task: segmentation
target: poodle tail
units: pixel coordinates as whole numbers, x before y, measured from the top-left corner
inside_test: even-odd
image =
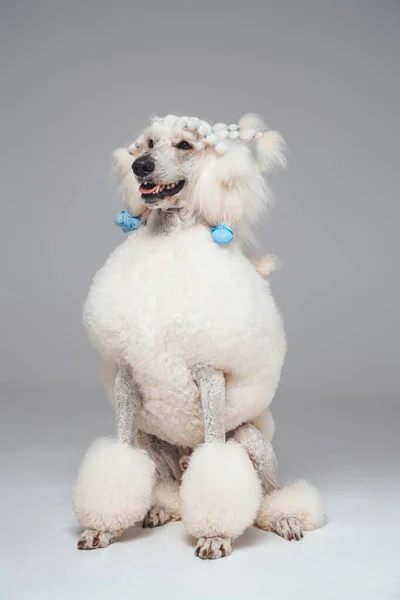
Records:
[[[268,277],[273,272],[280,268],[280,260],[274,255],[268,254],[257,262],[256,269],[259,274],[264,277]]]
[[[321,496],[317,489],[305,480],[299,480],[299,481],[268,494],[263,499],[255,523],[255,525],[261,529],[268,531],[276,531],[276,524],[279,519],[283,517],[296,517],[300,522],[301,530],[308,531],[322,527],[326,523],[325,507]]]

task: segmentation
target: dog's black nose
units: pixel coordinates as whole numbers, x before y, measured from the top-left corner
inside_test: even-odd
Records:
[[[132,165],[132,168],[135,175],[139,177],[145,177],[154,171],[155,167],[155,163],[153,159],[150,155],[146,155],[141,156],[136,159]]]

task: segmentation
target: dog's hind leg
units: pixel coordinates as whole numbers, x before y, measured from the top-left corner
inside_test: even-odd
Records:
[[[150,508],[155,477],[155,465],[146,451],[135,447],[137,443],[137,417],[141,403],[141,397],[130,368],[125,364],[120,364],[115,381],[116,439],[104,438],[95,441],[86,455],[81,465],[75,488],[74,507],[77,518],[85,529],[78,543],[78,549],[92,549],[107,546],[121,535],[124,530],[143,518]]]
[[[182,472],[180,465],[180,460],[183,451],[180,447],[172,445],[152,435],[139,431],[139,442],[141,447],[148,451],[149,455],[153,458],[157,468],[158,478],[153,491],[152,505],[142,523],[143,528],[151,528],[164,525],[169,522],[181,520],[181,516],[179,496],[179,489]]]
[[[225,381],[223,373],[210,367],[198,367],[192,373],[199,389],[203,415],[205,444],[196,448],[191,456],[188,468],[182,477],[181,496],[182,516],[187,529],[197,540],[196,555],[203,559],[216,559],[230,554],[233,540],[244,532],[246,528],[254,522],[261,500],[261,484],[247,453],[239,444],[232,440],[225,443]]]
[[[256,526],[267,531],[273,532],[288,540],[300,540],[303,536],[303,532],[321,526],[324,521],[324,508],[319,494],[315,488],[305,481],[301,481],[286,487],[279,489],[277,481],[277,462],[272,445],[260,431],[253,424],[245,423],[230,434],[232,438],[239,442],[248,453],[261,480],[266,493],[255,521]]]
[[[261,480],[263,486],[267,493],[270,493],[278,488],[277,477],[277,462],[274,450],[270,441],[251,423],[245,423],[232,432],[231,431],[230,437],[240,443],[247,452]]]

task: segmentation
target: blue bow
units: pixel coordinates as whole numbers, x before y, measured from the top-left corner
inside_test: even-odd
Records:
[[[234,236],[232,230],[229,226],[225,224],[221,224],[221,225],[211,228],[211,232],[212,238],[214,242],[220,245],[227,245],[232,242]]]
[[[123,210],[117,214],[114,220],[115,224],[125,233],[135,231],[139,226],[142,220],[138,217],[133,217],[127,210]],[[211,228],[211,235],[214,242],[220,245],[227,245],[232,242],[234,235],[232,230],[227,224],[223,224]]]
[[[121,230],[125,233],[131,232],[135,230],[139,227],[141,220],[139,217],[133,217],[127,210],[123,210],[117,214],[114,220],[115,225],[121,228]]]

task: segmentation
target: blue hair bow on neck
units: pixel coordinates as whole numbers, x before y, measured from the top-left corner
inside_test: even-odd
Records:
[[[114,220],[115,225],[119,227],[125,234],[136,230],[139,226],[141,222],[140,217],[134,217],[127,210],[123,210],[117,214]],[[211,228],[211,236],[214,242],[220,245],[227,245],[232,242],[234,236],[233,231],[227,224],[222,224]]]
[[[117,214],[114,220],[115,225],[116,225],[125,233],[131,232],[135,230],[139,227],[141,220],[139,217],[133,217],[127,210],[123,210]]]
[[[220,245],[227,245],[232,242],[233,238],[233,230],[229,226],[225,224],[221,224],[221,225],[211,228],[211,232],[212,238],[214,242]]]

